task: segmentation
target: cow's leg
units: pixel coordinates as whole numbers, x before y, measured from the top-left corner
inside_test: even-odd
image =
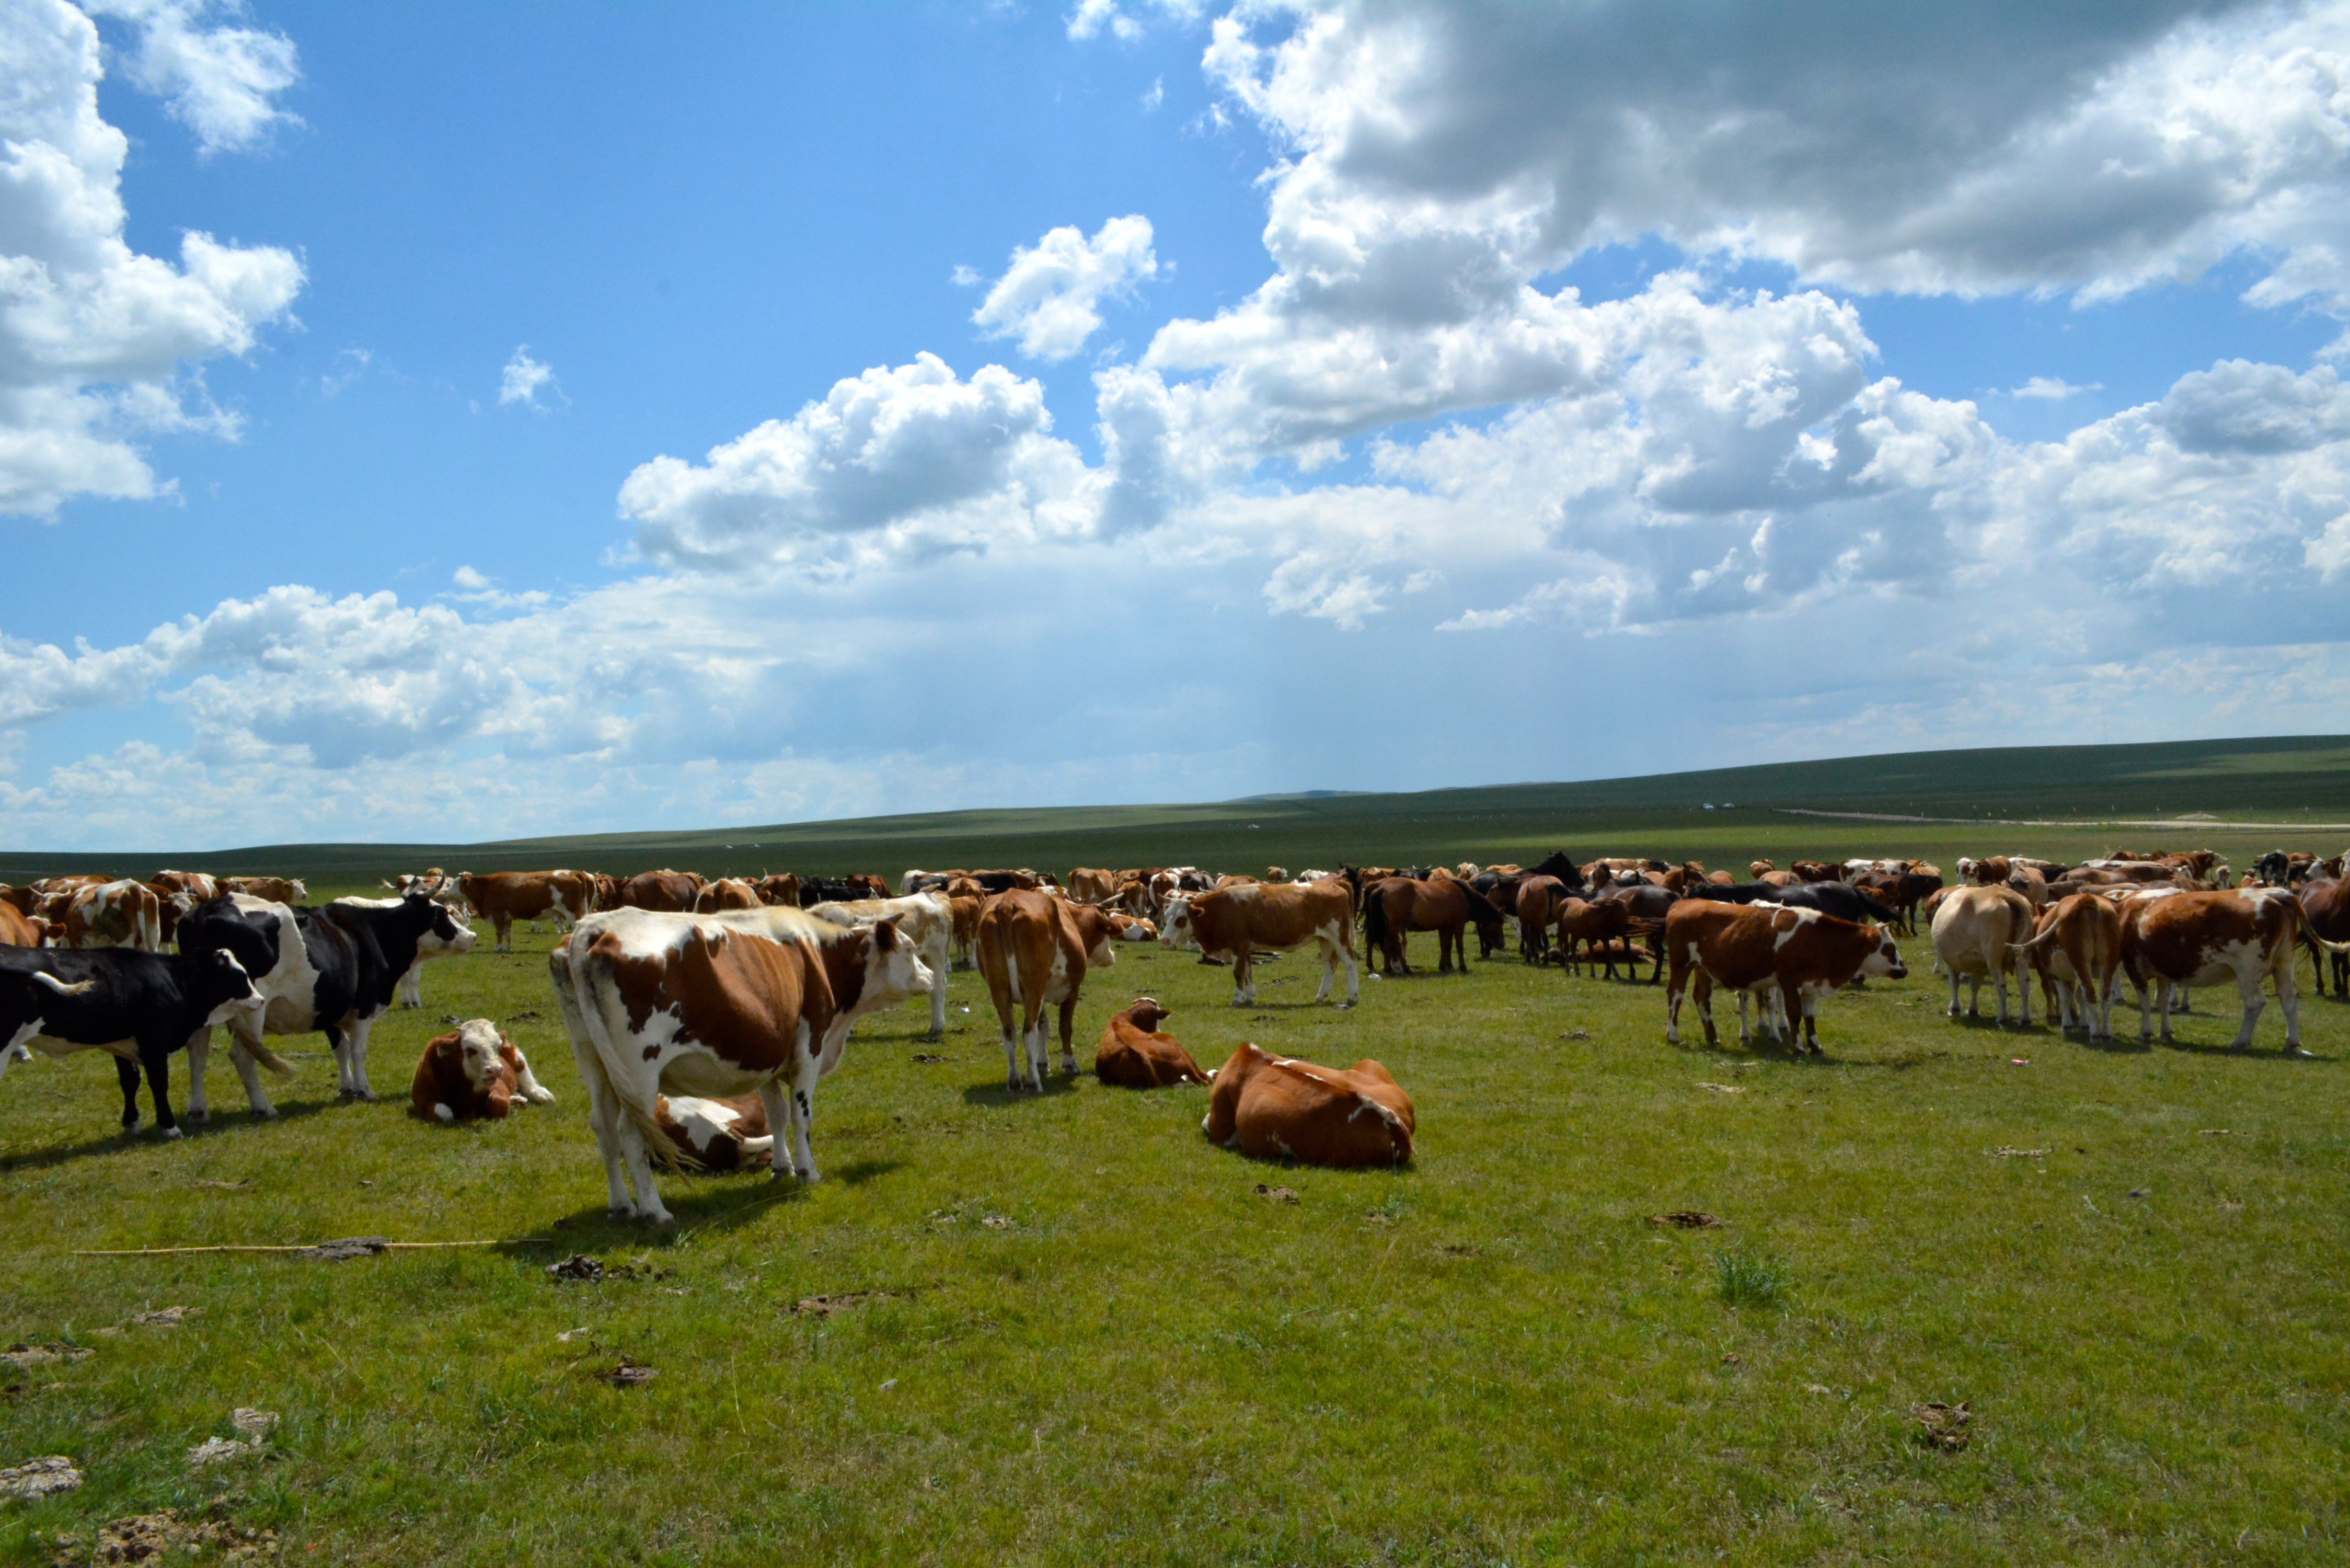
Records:
[[[1073,1033],[1074,1016],[1078,1002],[1078,996],[1074,992],[1059,1004],[1058,1029],[1062,1050],[1064,1075],[1073,1079],[1077,1075],[1077,1065],[1073,1048]]]
[[[374,1019],[363,1016],[355,1021],[347,1049],[354,1096],[364,1102],[374,1103],[377,1097],[372,1090],[367,1069],[367,1052]]]
[[[660,1226],[674,1223],[674,1216],[665,1208],[659,1195],[648,1141],[638,1116],[624,1109],[616,1118],[616,1131],[619,1155],[637,1194],[635,1214]],[[614,1085],[615,1094],[625,1092],[618,1085]],[[643,1121],[652,1119],[648,1112]]]
[[[423,961],[420,958],[402,974],[398,990],[399,1004],[405,1009],[420,1009],[422,1005],[421,981]]]
[[[1244,934],[1243,941],[1233,954],[1234,1007],[1251,1005],[1256,1002],[1256,992],[1253,983],[1253,944]]]
[[[1953,1019],[1960,1015],[1960,977],[1954,967],[1949,971],[1950,998],[1947,1014]]]
[[[1679,1018],[1685,991],[1690,979],[1690,966],[1677,959],[1667,988],[1668,1043],[1676,1045],[1679,1044]]]
[[[1752,1050],[1752,1036],[1749,1022],[1751,993],[1746,990],[1741,989],[1736,993],[1738,1002],[1740,1031],[1742,1048]]]
[[[143,1066],[160,1136],[166,1139],[179,1139],[182,1135],[181,1128],[176,1125],[169,1101],[170,1075],[169,1067],[170,1047],[166,1043],[142,1041],[140,1049],[140,1063]]]
[[[931,995],[931,1020],[928,1037],[933,1040],[941,1039],[945,1032],[950,973],[952,966],[951,956],[942,958],[933,965]]]
[[[791,1127],[794,1147],[792,1152],[794,1168],[803,1183],[813,1184],[821,1179],[812,1154],[813,1100],[821,1074],[817,1053],[810,1050],[802,1056],[791,1094]]]
[[[2020,1027],[2030,1028],[2032,1022],[2030,1008],[2030,1000],[2032,990],[2029,972],[2019,967],[2016,971]]]
[[[2283,949],[2284,961],[2276,971],[2275,981],[2278,1002],[2285,1016],[2287,1032],[2284,1054],[2289,1056],[2305,1055],[2300,1043],[2298,1023],[2298,994],[2295,953],[2289,944]]]
[[[140,1120],[137,1099],[140,1084],[139,1064],[128,1057],[116,1055],[113,1059],[123,1098],[123,1109],[120,1120],[121,1128],[126,1137],[135,1133]]]
[[[2174,983],[2167,977],[2157,977],[2158,1010],[2161,1017],[2161,1038],[2167,1043],[2174,1040],[2172,1024]]]
[[[1041,1095],[1045,1085],[1045,1070],[1049,1056],[1047,1028],[1044,1014],[1044,1004],[1041,999],[1024,1004],[1023,1039],[1026,1054],[1025,1078],[1029,1087]]]
[[[1007,1022],[1002,1031],[1002,1044],[1007,1061],[1007,1089],[1015,1095],[1025,1086],[1021,1063],[1022,1046],[1017,1042],[1013,1025]]]
[[[1711,976],[1700,968],[1693,979],[1691,992],[1692,999],[1699,1010],[1708,1046],[1712,1047],[1718,1046],[1719,1037],[1711,1008],[1712,984]]]
[[[186,1120],[194,1125],[207,1124],[210,1118],[205,1088],[211,1034],[210,1026],[196,1030],[187,1042],[186,1050],[191,1083],[185,1111]]]
[[[2231,1049],[2241,1051],[2249,1048],[2254,1036],[2257,1021],[2265,1005],[2265,998],[2262,989],[2262,971],[2255,969],[2240,969],[2235,972],[2243,1009],[2239,1033],[2231,1044]]]

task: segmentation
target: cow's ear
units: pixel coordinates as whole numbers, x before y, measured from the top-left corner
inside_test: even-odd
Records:
[[[886,951],[893,950],[897,944],[899,936],[898,919],[893,918],[879,922],[875,927],[875,945],[878,950]]]

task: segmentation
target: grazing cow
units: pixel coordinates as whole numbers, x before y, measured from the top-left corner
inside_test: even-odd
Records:
[[[620,906],[655,912],[691,913],[704,884],[701,876],[665,868],[639,874],[621,883],[619,895]]]
[[[750,882],[736,878],[722,878],[705,886],[697,895],[693,907],[694,913],[707,913],[762,908],[764,902]]]
[[[2031,867],[2018,867],[2012,871],[2004,885],[2023,897],[2035,912],[2045,907],[2049,898],[2047,880],[2042,872]]]
[[[1481,940],[1498,946],[1503,938],[1503,912],[1468,884],[1455,879],[1427,880],[1393,877],[1367,890],[1365,903],[1365,945],[1380,950],[1383,972],[1409,974],[1406,951],[1409,934],[1416,930],[1435,930],[1440,938],[1439,974],[1450,971],[1456,950],[1462,974],[1469,971],[1464,931],[1471,921],[1479,927]]]
[[[1353,901],[1346,881],[1332,877],[1310,884],[1255,884],[1171,899],[1159,941],[1172,950],[1194,944],[1205,957],[1228,959],[1233,967],[1234,1006],[1253,1005],[1257,999],[1253,965],[1255,952],[1289,950],[1312,942],[1317,944],[1324,967],[1315,1002],[1330,1000],[1339,963],[1344,962],[1349,981],[1345,1005],[1351,1007],[1359,998],[1360,972],[1353,945]]]
[[[2015,950],[2032,937],[2035,921],[2033,908],[2024,896],[2006,887],[1974,886],[1955,888],[1937,906],[1929,930],[1938,959],[1950,976],[1950,1017],[1960,1015],[1959,988],[1962,976],[1970,983],[1967,1016],[1979,1016],[1980,987],[1986,977],[1994,981],[2000,1024],[2008,1023],[2008,978],[2012,971],[2017,978],[2022,1026],[2030,1026],[2030,995]]]
[[[1147,995],[1111,1017],[1097,1048],[1095,1068],[1097,1080],[1107,1086],[1154,1088],[1187,1083],[1207,1085],[1211,1081],[1181,1043],[1159,1030],[1170,1011]]]
[[[2091,1040],[2112,1038],[2112,1011],[2116,992],[2116,978],[2120,964],[2121,917],[2112,901],[2080,892],[2064,898],[2039,915],[2036,934],[2015,949],[2013,957],[2036,967],[2052,988],[2061,1029],[2069,1030],[2078,1023]]]
[[[1263,875],[1263,880],[1272,883],[1287,883],[1293,880],[1291,874],[1286,868],[1279,867],[1268,867]],[[1308,881],[1313,878],[1302,878]]]
[[[470,951],[473,937],[448,908],[418,892],[395,900],[361,900],[299,909],[242,894],[226,894],[191,911],[180,927],[182,951],[231,951],[252,976],[267,1006],[258,1012],[243,1014],[231,1024],[231,1056],[256,1116],[276,1115],[251,1063],[265,1059],[263,1036],[323,1032],[337,1060],[340,1093],[369,1102],[375,1098],[367,1072],[367,1047],[374,1023],[392,1008],[399,986],[429,938],[453,952]],[[206,1119],[205,1076],[209,1041],[191,1043],[191,1119]]]
[[[1678,1019],[1684,990],[1690,990],[1700,1010],[1709,1046],[1719,1043],[1710,1006],[1712,988],[1723,986],[1739,994],[1742,1045],[1748,1044],[1747,998],[1751,993],[1775,993],[1787,1023],[1787,1042],[1796,1054],[1824,1054],[1816,1032],[1816,1001],[1862,978],[1906,979],[1907,970],[1892,938],[1877,926],[1844,920],[1809,909],[1770,906],[1744,907],[1700,898],[1677,902],[1665,918],[1663,937],[1672,971],[1668,984],[1668,1041],[1679,1044]]]
[[[2350,940],[2350,879],[2314,879],[2303,884],[2297,896],[2302,905],[2310,936],[2329,940]],[[2326,993],[2326,976],[2330,966],[2337,997],[2350,1002],[2350,954],[2325,951],[2310,941],[2316,991],[2321,997]]]
[[[1549,876],[1527,876],[1519,882],[1514,901],[1514,912],[1519,922],[1522,959],[1528,963],[1539,963],[1546,957],[1550,940],[1551,928],[1568,895],[1564,882]]]
[[[595,912],[608,912],[623,907],[621,900],[622,884],[619,878],[608,874],[598,873],[593,875],[596,886],[594,907]]]
[[[265,900],[291,906],[307,902],[309,894],[303,879],[265,877],[228,877],[215,879],[221,893],[236,893]]]
[[[1113,965],[1119,917],[1094,907],[1070,904],[1054,893],[1016,888],[991,898],[982,916],[978,939],[979,963],[999,1019],[1007,1063],[1007,1087],[1016,1094],[1024,1086],[1041,1094],[1049,1054],[1045,1008],[1056,1005],[1065,1075],[1073,1078],[1077,1072],[1073,1044],[1074,1016],[1087,970]],[[1022,1044],[1025,1045],[1025,1075],[1023,1071]]]
[[[2249,1048],[2263,1004],[2262,978],[2272,978],[2287,1023],[2286,1054],[2300,1054],[2296,977],[2296,941],[2305,938],[2325,952],[2350,951],[2350,948],[2312,933],[2302,904],[2285,888],[2256,888],[2229,891],[2178,892],[2157,898],[2133,898],[2122,904],[2122,966],[2138,996],[2142,1040],[2152,1034],[2147,1011],[2150,993],[2162,1014],[2162,1038],[2172,1040],[2170,993],[2178,986],[2201,987],[2233,977],[2243,1002],[2242,1021],[2232,1049]]]
[[[1756,879],[1758,883],[1777,888],[1793,888],[1805,885],[1790,870],[1767,870],[1759,874]]]
[[[81,951],[0,946],[0,1076],[24,1049],[59,1057],[94,1047],[112,1054],[124,1101],[121,1126],[127,1134],[138,1126],[137,1089],[143,1068],[160,1134],[170,1139],[182,1136],[170,1104],[169,1054],[207,1035],[213,1025],[248,1015],[258,1001],[253,978],[226,953],[161,955],[124,948]],[[275,1072],[291,1072],[286,1063],[264,1052],[262,1058]]]
[[[654,1182],[653,1165],[674,1163],[673,1146],[656,1117],[658,1099],[671,1089],[713,1098],[755,1094],[782,1134],[771,1147],[770,1168],[779,1178],[789,1166],[804,1183],[819,1179],[810,1146],[815,1090],[840,1061],[849,1029],[858,1019],[928,987],[931,977],[890,922],[847,927],[791,909],[764,909],[713,916],[627,909],[590,916],[550,954],[550,976],[589,1095],[591,1120],[607,1172],[608,1204],[613,1214],[672,1223]]]
[[[551,918],[561,929],[568,929],[593,910],[597,901],[598,878],[590,873],[559,870],[484,874],[461,873],[455,883],[467,905],[494,926],[495,952],[512,952],[512,924],[518,919],[533,922]]]
[[[418,1117],[451,1124],[477,1119],[504,1119],[518,1095],[525,1105],[553,1103],[554,1096],[537,1083],[524,1054],[490,1020],[476,1018],[426,1043],[411,1082],[411,1109]]]
[[[418,874],[400,874],[389,880],[380,882],[380,886],[402,896],[412,890],[424,892],[429,896],[436,896],[450,885],[451,878],[441,867],[428,867],[424,872]]]
[[[929,1038],[938,1039],[945,1033],[947,998],[953,938],[953,913],[949,900],[941,893],[923,893],[903,898],[876,898],[816,905],[806,911],[813,916],[845,925],[871,925],[885,920],[895,921],[900,939],[911,948],[931,972]]]
[[[769,907],[797,908],[800,904],[800,879],[793,874],[774,874],[761,877],[753,885],[760,903]]]
[[[451,909],[452,921],[457,929],[455,935],[443,939],[437,928],[425,929],[418,938],[415,957],[399,981],[395,992],[399,1007],[411,1010],[422,1008],[421,977],[424,964],[430,960],[472,951],[475,940],[463,909]],[[379,899],[348,897],[332,901],[336,905],[365,909],[388,910],[404,908],[404,897]]]
[[[1760,858],[1750,862],[1750,877],[1758,881],[1777,869],[1774,862],[1768,858]]]
[[[1215,1075],[1202,1131],[1212,1143],[1254,1158],[1335,1167],[1401,1166],[1413,1158],[1416,1121],[1412,1102],[1382,1064],[1367,1058],[1342,1070],[1267,1054],[1253,1044],[1243,1044]]]
[[[154,890],[137,881],[124,879],[81,887],[68,895],[61,913],[62,946],[74,949],[121,947],[159,953],[163,946],[161,902]]]
[[[656,1099],[655,1120],[683,1163],[712,1171],[735,1171],[762,1158],[771,1158],[775,1141],[764,1103],[756,1095],[717,1099],[683,1096],[661,1096]]]

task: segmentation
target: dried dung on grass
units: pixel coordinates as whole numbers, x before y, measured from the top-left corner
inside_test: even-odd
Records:
[[[1954,1406],[1939,1402],[1921,1403],[1913,1406],[1911,1413],[1920,1428],[1920,1441],[1941,1451],[1954,1452],[1965,1449],[1970,1440],[1970,1411],[1968,1403],[1961,1401]]]
[[[184,1519],[174,1510],[116,1520],[99,1528],[93,1550],[68,1537],[59,1537],[57,1565],[154,1563],[201,1557],[203,1562],[233,1564],[257,1563],[276,1559],[280,1546],[275,1530],[252,1531],[223,1518]]]
[[[1254,1195],[1278,1204],[1296,1205],[1302,1202],[1299,1195],[1293,1189],[1285,1186],[1274,1187],[1260,1182],[1254,1189]]]
[[[85,1478],[68,1456],[54,1455],[29,1459],[21,1464],[0,1469],[0,1497],[30,1501],[81,1488]]]
[[[810,1296],[794,1303],[789,1309],[793,1314],[823,1318],[877,1301],[906,1298],[910,1293],[904,1291],[878,1289],[844,1292]]]
[[[617,1388],[628,1388],[640,1386],[650,1381],[659,1376],[657,1369],[624,1358],[611,1368],[597,1373],[598,1377]]]
[[[941,1054],[924,1052],[915,1054],[912,1059],[917,1064],[941,1064],[945,1063],[947,1058]]]
[[[1702,1211],[1680,1210],[1648,1217],[1648,1222],[1652,1225],[1687,1230],[1705,1230],[1720,1228],[1722,1222],[1713,1215]]]
[[[171,1328],[179,1326],[191,1317],[197,1314],[199,1309],[182,1305],[175,1305],[136,1314],[124,1321],[126,1326],[138,1326]]]
[[[641,1258],[631,1263],[608,1264],[599,1259],[584,1253],[572,1255],[557,1262],[546,1266],[546,1273],[556,1282],[598,1282],[606,1281],[658,1282],[674,1277],[674,1271],[653,1266],[648,1259]]]
[[[2002,1146],[1994,1149],[1983,1151],[1993,1158],[2046,1158],[2053,1151],[2047,1148],[2022,1148],[2007,1146]]]
[[[307,1260],[329,1262],[341,1262],[365,1256],[380,1255],[388,1250],[388,1238],[377,1236],[366,1236],[334,1240],[301,1249],[296,1255]]]
[[[95,1353],[89,1348],[63,1345],[35,1345],[17,1342],[0,1354],[0,1364],[26,1370],[37,1366],[67,1363],[85,1359]]]

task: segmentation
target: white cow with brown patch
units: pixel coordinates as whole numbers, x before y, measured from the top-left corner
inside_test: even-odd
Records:
[[[2285,1053],[2303,1055],[2299,1038],[2296,975],[2297,943],[2304,939],[2325,952],[2350,951],[2350,944],[2327,941],[2309,929],[2305,913],[2294,895],[2285,888],[2247,888],[2228,891],[2179,892],[2159,898],[2131,898],[2121,903],[2121,963],[2140,1001],[2142,1041],[2152,1034],[2149,1002],[2162,1012],[2162,1039],[2172,1040],[2170,996],[2175,987],[2211,985],[2233,978],[2243,1002],[2242,1021],[2232,1049],[2249,1048],[2263,1005],[2262,979],[2272,981],[2287,1023]]]
[[[900,937],[910,946],[931,973],[930,1038],[938,1039],[945,1033],[948,989],[955,932],[954,912],[945,893],[928,892],[893,898],[876,898],[817,904],[806,911],[816,918],[847,925],[873,925],[888,919],[897,923]]]
[[[1250,883],[1170,901],[1160,941],[1172,949],[1195,944],[1205,956],[1228,958],[1233,966],[1234,1006],[1253,1005],[1256,1001],[1253,961],[1256,950],[1286,950],[1316,943],[1323,958],[1323,976],[1315,1001],[1330,1000],[1338,966],[1343,961],[1348,976],[1347,1007],[1359,1000],[1360,971],[1353,946],[1353,898],[1345,880],[1334,877],[1308,885]]]

